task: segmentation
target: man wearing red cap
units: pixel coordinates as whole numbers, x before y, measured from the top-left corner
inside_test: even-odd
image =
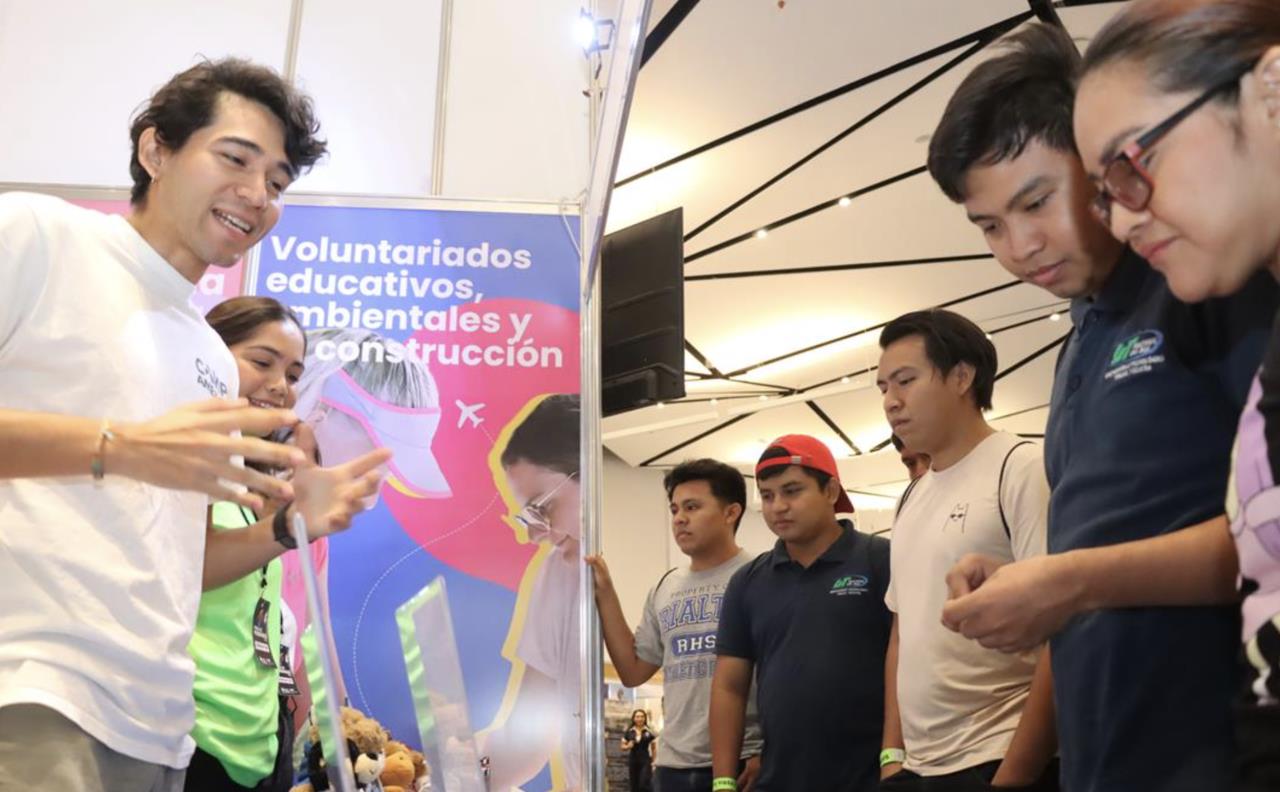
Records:
[[[834,459],[823,442],[806,435],[785,435],[769,445],[755,468],[765,521],[778,538],[775,548],[740,569],[731,579],[724,596],[717,638],[717,663],[712,685],[710,723],[715,791],[737,789],[736,778],[748,693],[755,674],[764,748],[760,774],[750,788],[756,792],[872,792],[877,786],[884,698],[884,660],[893,621],[883,602],[889,579],[889,541],[855,531],[850,520],[837,520],[837,513],[853,513],[853,506],[839,481]]]

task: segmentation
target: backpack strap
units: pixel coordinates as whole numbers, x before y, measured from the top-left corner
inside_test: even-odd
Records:
[[[653,589],[653,596],[656,601],[661,584],[671,575],[680,567],[673,567],[664,574],[655,585]]]
[[[895,509],[895,520],[896,520],[905,504],[908,497],[920,479],[918,478],[910,482],[897,502]]]
[[[1020,447],[1026,445],[1034,445],[1030,440],[1022,440],[1011,447],[1007,453],[1002,464],[998,481],[997,498],[998,508],[1002,524],[1007,537],[1011,539],[1011,531],[1008,524],[1003,504],[1003,485],[1009,460],[1013,453]]]

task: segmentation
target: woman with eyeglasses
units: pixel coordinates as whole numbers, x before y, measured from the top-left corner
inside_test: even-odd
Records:
[[[1117,237],[1127,243],[1165,275],[1174,294],[1189,303],[1239,291],[1261,270],[1280,277],[1280,3],[1270,0],[1137,0],[1100,31],[1087,50],[1075,106],[1075,137],[1084,165],[1100,189],[1095,211]],[[1239,561],[1243,617],[1244,681],[1237,710],[1238,790],[1280,790],[1280,487],[1280,333],[1274,333],[1240,421],[1227,508]]]
[[[519,508],[512,521],[523,539],[543,545],[530,563],[532,582],[528,595],[516,609],[508,642],[525,668],[517,683],[513,673],[514,706],[479,735],[480,754],[488,759],[489,788],[497,790],[520,785],[535,777],[549,761],[562,772],[556,790],[581,790],[580,705],[579,583],[582,566],[579,468],[580,440],[580,400],[577,394],[556,394],[538,398],[517,417],[499,439],[500,460],[507,491]]]

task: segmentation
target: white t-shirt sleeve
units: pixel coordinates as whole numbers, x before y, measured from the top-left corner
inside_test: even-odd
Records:
[[[32,309],[48,276],[48,263],[47,246],[27,197],[16,193],[0,194],[0,295],[4,295],[0,302],[0,357]]]
[[[1000,496],[1009,530],[1013,557],[1017,561],[1047,553],[1047,514],[1049,499],[1049,488],[1044,467],[1042,446],[1027,444],[1014,449],[1008,459]]]
[[[635,631],[635,648],[637,657],[647,663],[660,666],[663,664],[664,655],[657,611],[655,601],[657,586],[649,591],[640,622]]]

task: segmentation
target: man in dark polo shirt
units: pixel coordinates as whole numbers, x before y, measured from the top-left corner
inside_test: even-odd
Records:
[[[1063,787],[1074,792],[1205,792],[1230,789],[1232,734],[1230,712],[1239,629],[1235,590],[1236,561],[1223,512],[1233,434],[1277,302],[1274,280],[1259,277],[1234,298],[1188,306],[1175,301],[1160,274],[1114,240],[1089,214],[1094,192],[1073,147],[1071,112],[1078,53],[1064,30],[1037,24],[1013,35],[1005,53],[978,66],[956,91],[930,143],[929,170],[946,194],[964,206],[1000,263],[1013,274],[1071,302],[1072,332],[1057,363],[1045,440],[1045,460],[1051,491],[1047,556],[1004,565],[979,556],[964,557],[948,577],[953,598],[942,614],[947,625],[989,647],[1017,652],[1051,637]]]
[[[725,592],[718,631],[710,713],[714,790],[735,790],[747,697],[754,671],[764,746],[760,774],[751,789],[763,792],[871,792],[878,786],[884,695],[884,660],[893,619],[883,603],[889,579],[889,542],[856,531],[848,520],[837,520],[836,513],[852,513],[853,507],[839,480],[831,452],[815,437],[788,434],[775,440],[762,455],[755,469],[765,521],[779,538],[776,547],[735,572]]]

